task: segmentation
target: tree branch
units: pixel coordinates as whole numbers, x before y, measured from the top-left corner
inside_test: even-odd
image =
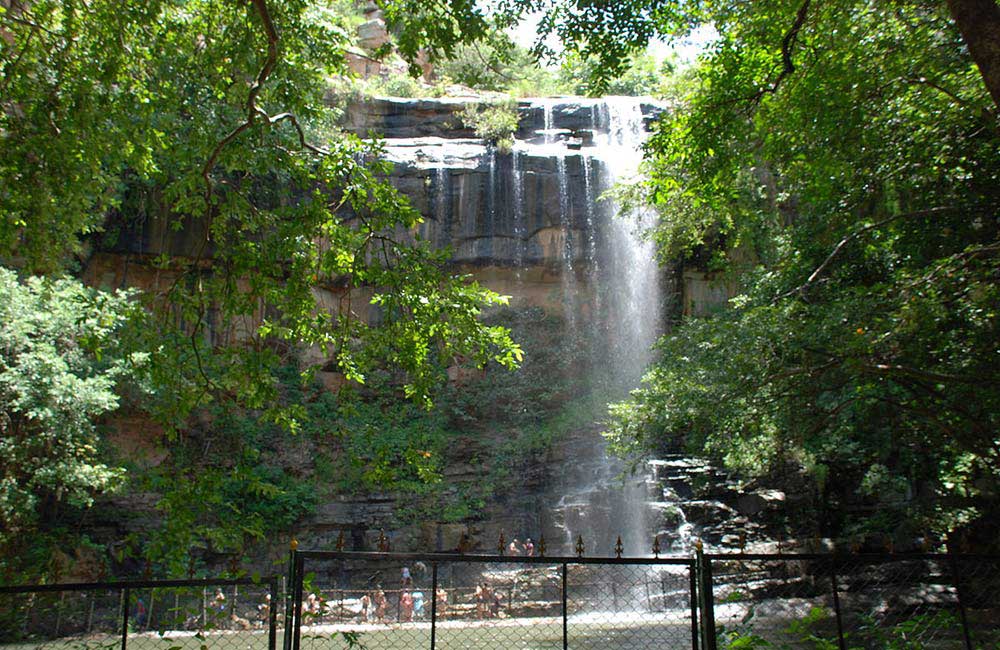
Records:
[[[776,297],[772,302],[773,304],[796,293],[803,296],[808,288],[818,279],[837,256],[848,244],[864,234],[898,220],[904,219],[926,217],[954,211],[954,207],[935,207],[924,210],[894,215],[883,219],[862,228],[844,237],[834,248],[821,264],[814,270],[803,284]]]
[[[264,85],[277,63],[277,46],[279,38],[265,0],[252,0],[253,6],[261,19],[267,40],[267,55],[249,91],[246,103],[246,119],[231,131],[217,144],[204,164],[201,173],[205,185],[204,198],[206,209],[206,215],[210,217],[211,209],[211,199],[214,185],[211,178],[211,172],[215,167],[223,149],[241,134],[252,126],[258,114],[257,99]]]
[[[806,20],[810,6],[812,0],[804,0],[803,4],[798,9],[794,23],[786,33],[782,41],[781,51],[782,59],[782,68],[777,77],[767,86],[759,90],[756,94],[749,98],[752,104],[758,104],[765,94],[775,94],[784,79],[795,71],[795,67],[792,57],[792,50],[797,42],[798,36]]]

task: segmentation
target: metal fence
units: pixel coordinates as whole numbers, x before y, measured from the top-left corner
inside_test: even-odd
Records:
[[[891,555],[843,555],[821,554],[772,555],[735,554],[731,555],[702,555],[698,560],[701,605],[706,619],[703,629],[706,650],[736,645],[758,647],[872,648],[911,649],[924,648],[966,650],[1000,647],[1000,558],[990,556],[923,554]]]
[[[639,647],[688,648],[697,645],[698,626],[694,592],[695,568],[692,558],[645,558],[517,557],[447,554],[334,553],[305,551],[293,553],[292,600],[300,604],[288,613],[286,650],[313,650],[360,645],[369,649],[436,648],[456,649],[493,648],[571,648],[608,650]]]
[[[923,555],[742,554],[698,554],[693,558],[510,557],[491,555],[375,553],[301,551],[292,553],[291,600],[296,604],[287,611],[285,650],[363,647],[372,650],[411,648],[507,648],[532,649],[703,648],[763,648],[837,650],[1000,649],[1000,557]]]
[[[276,650],[277,624],[283,605],[278,588],[278,578],[259,579],[206,579],[79,583],[0,587],[0,645],[21,650],[115,650],[227,650]]]
[[[691,558],[611,558],[291,551],[288,588],[283,594],[277,578],[147,581],[0,587],[0,645],[18,650],[216,650],[275,650],[277,635],[284,629],[284,650],[515,648],[523,650],[651,648],[670,649],[952,650],[1000,649],[1000,557],[967,555],[699,554]]]

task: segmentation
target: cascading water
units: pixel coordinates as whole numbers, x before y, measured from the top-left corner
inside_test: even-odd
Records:
[[[512,216],[512,226],[515,243],[514,241],[515,283],[520,284],[522,280],[522,270],[524,263],[527,229],[525,211],[523,151],[515,146],[512,155],[513,205]]]
[[[652,216],[642,212],[625,213],[611,200],[596,201],[592,183],[604,188],[632,180],[638,171],[645,132],[639,102],[634,98],[609,98],[591,109],[591,130],[599,134],[607,124],[607,135],[597,138],[594,159],[584,156],[584,176],[588,218],[596,226],[587,235],[594,244],[590,252],[592,276],[597,279],[594,295],[602,297],[602,303],[593,305],[596,324],[605,339],[596,341],[596,354],[603,350],[603,363],[595,364],[595,371],[600,373],[591,384],[607,386],[609,397],[616,398],[637,385],[642,373],[651,360],[651,348],[661,330],[661,320],[659,275],[653,245],[642,234],[652,226]],[[650,476],[642,472],[629,476],[621,461],[608,453],[605,442],[595,435],[589,453],[594,459],[590,469],[592,476],[572,500],[578,530],[569,532],[569,536],[584,535],[592,537],[597,553],[610,553],[620,535],[629,555],[649,554],[652,537],[650,510]],[[593,162],[598,171],[597,180],[589,176]],[[566,528],[573,528],[571,515]]]
[[[639,170],[646,112],[659,110],[634,98],[591,99],[540,99],[521,105],[522,124],[511,155],[504,155],[476,140],[453,137],[410,137],[393,140],[387,150],[390,159],[410,169],[400,181],[435,219],[428,226],[434,245],[452,247],[456,262],[481,265],[483,276],[502,283],[498,290],[515,294],[518,304],[563,312],[569,342],[586,347],[587,364],[564,368],[592,391],[595,403],[622,399],[637,383],[652,358],[651,348],[661,331],[664,289],[651,242],[642,235],[652,224],[652,214],[624,211],[614,200],[601,198],[615,183],[630,180]],[[588,555],[611,555],[620,534],[626,555],[649,555],[656,534],[664,551],[686,551],[695,534],[714,544],[755,530],[745,513],[734,514],[732,504],[742,497],[719,472],[698,460],[674,456],[640,464],[636,473],[627,473],[622,462],[608,455],[599,423],[584,424],[555,443],[544,463],[549,476],[504,526],[510,537],[544,534],[551,553],[572,553],[577,536],[583,536]],[[745,502],[751,504],[775,501],[763,493]],[[535,133],[524,134],[533,122]]]
[[[561,280],[563,292],[562,296],[567,327],[572,331],[576,329],[577,323],[577,292],[575,272],[575,265],[574,234],[571,218],[567,163],[565,155],[559,155],[556,159],[558,180],[560,223],[560,244],[562,263]]]
[[[628,182],[638,171],[645,131],[638,98],[614,98],[589,104],[582,115],[590,122],[577,125],[592,134],[592,141],[571,146],[553,99],[539,101],[543,128],[534,147],[537,154],[554,158],[558,181],[561,246],[560,255],[560,278],[567,328],[575,339],[589,342],[595,376],[588,383],[603,396],[617,400],[636,386],[651,357],[651,348],[660,332],[661,314],[659,276],[653,245],[642,235],[652,224],[652,216],[640,212],[624,214],[612,200],[599,200],[600,194],[618,182]],[[589,554],[612,554],[619,534],[628,555],[648,554],[658,525],[654,513],[651,477],[646,473],[627,475],[622,461],[610,455],[596,425],[574,437],[563,475],[552,485],[553,520],[548,526],[550,538],[558,530],[566,552],[571,552],[577,535],[583,535]],[[571,175],[575,187],[583,186],[583,201],[573,202],[569,189]],[[583,208],[580,222],[572,212],[574,204]],[[590,286],[587,292],[581,291],[580,281]]]
[[[608,270],[602,275],[603,291],[609,302],[607,315],[608,343],[614,362],[612,368],[618,382],[627,388],[634,387],[652,359],[652,346],[662,331],[660,274],[656,259],[655,243],[642,235],[653,226],[653,215],[647,210],[635,210],[623,215],[617,205],[609,203],[612,218],[604,220]],[[606,98],[604,106],[608,117],[608,133],[601,154],[610,184],[634,180],[639,170],[642,143],[647,138],[639,102],[632,97]]]

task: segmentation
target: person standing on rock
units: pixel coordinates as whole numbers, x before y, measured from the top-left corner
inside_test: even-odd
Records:
[[[380,586],[378,586],[374,596],[375,614],[376,621],[379,623],[385,623],[385,616],[387,605],[387,600],[384,592]]]
[[[218,614],[222,614],[225,609],[225,604],[226,598],[221,588],[218,588],[213,599],[212,603],[212,607]]]
[[[403,591],[400,597],[400,618],[401,622],[412,622],[413,618],[414,604],[413,598],[409,591]]]
[[[401,586],[405,589],[412,586],[412,576],[409,567],[403,566],[401,573]]]
[[[367,592],[362,595],[360,602],[361,606],[361,610],[360,615],[361,623],[367,623],[369,619],[369,611],[371,604],[371,598]]]
[[[414,618],[419,620],[423,618],[424,604],[424,594],[420,591],[413,592],[413,608]]]
[[[486,617],[486,587],[484,582],[476,585],[475,594],[475,598],[477,618],[482,619]]]
[[[527,538],[524,545],[525,556],[529,557],[533,557],[535,548],[533,543],[531,539]]]
[[[508,555],[512,556],[516,556],[520,555],[521,548],[518,538],[513,538],[508,547]]]

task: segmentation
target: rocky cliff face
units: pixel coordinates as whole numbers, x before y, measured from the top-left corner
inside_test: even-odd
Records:
[[[620,365],[622,376],[633,382],[648,360],[647,351],[665,319],[662,304],[681,276],[687,300],[674,302],[696,312],[705,302],[725,300],[725,290],[713,289],[704,276],[657,270],[649,246],[623,256],[623,240],[637,246],[629,225],[616,219],[613,203],[598,198],[613,184],[626,131],[647,125],[662,109],[652,104],[632,101],[613,107],[608,101],[575,98],[524,100],[518,104],[519,124],[512,152],[502,153],[478,140],[459,115],[472,100],[378,98],[349,106],[344,127],[364,137],[373,132],[384,139],[387,158],[395,164],[389,179],[426,218],[414,235],[451,251],[453,264],[485,285],[511,297],[517,307],[537,306],[564,316],[569,327],[601,330],[593,336],[605,357]],[[596,431],[591,427],[573,434],[525,469],[503,503],[487,503],[480,516],[489,523],[479,527],[430,521],[402,527],[397,522],[393,495],[375,494],[331,499],[319,505],[297,534],[312,547],[330,546],[343,533],[349,547],[371,549],[381,527],[392,535],[395,548],[454,548],[461,534],[472,532],[481,548],[490,549],[499,531],[545,532],[549,539],[567,538],[591,524],[581,520],[587,512],[608,511],[603,528],[621,527],[621,495],[605,499],[611,478]],[[130,223],[116,241],[94,256],[86,272],[92,284],[154,288],[174,280],[148,263],[154,256],[195,257],[206,234],[198,222],[177,231],[169,226],[167,216],[154,214]],[[457,452],[444,472],[445,480],[458,485],[477,482],[483,470]],[[603,475],[604,487],[591,491],[592,477],[577,477],[579,466]],[[331,390],[340,385],[333,373],[320,373]],[[332,286],[316,290],[331,293],[330,305],[336,304]],[[631,111],[627,124],[619,113],[624,107]],[[649,481],[637,488],[639,493],[649,492]]]

